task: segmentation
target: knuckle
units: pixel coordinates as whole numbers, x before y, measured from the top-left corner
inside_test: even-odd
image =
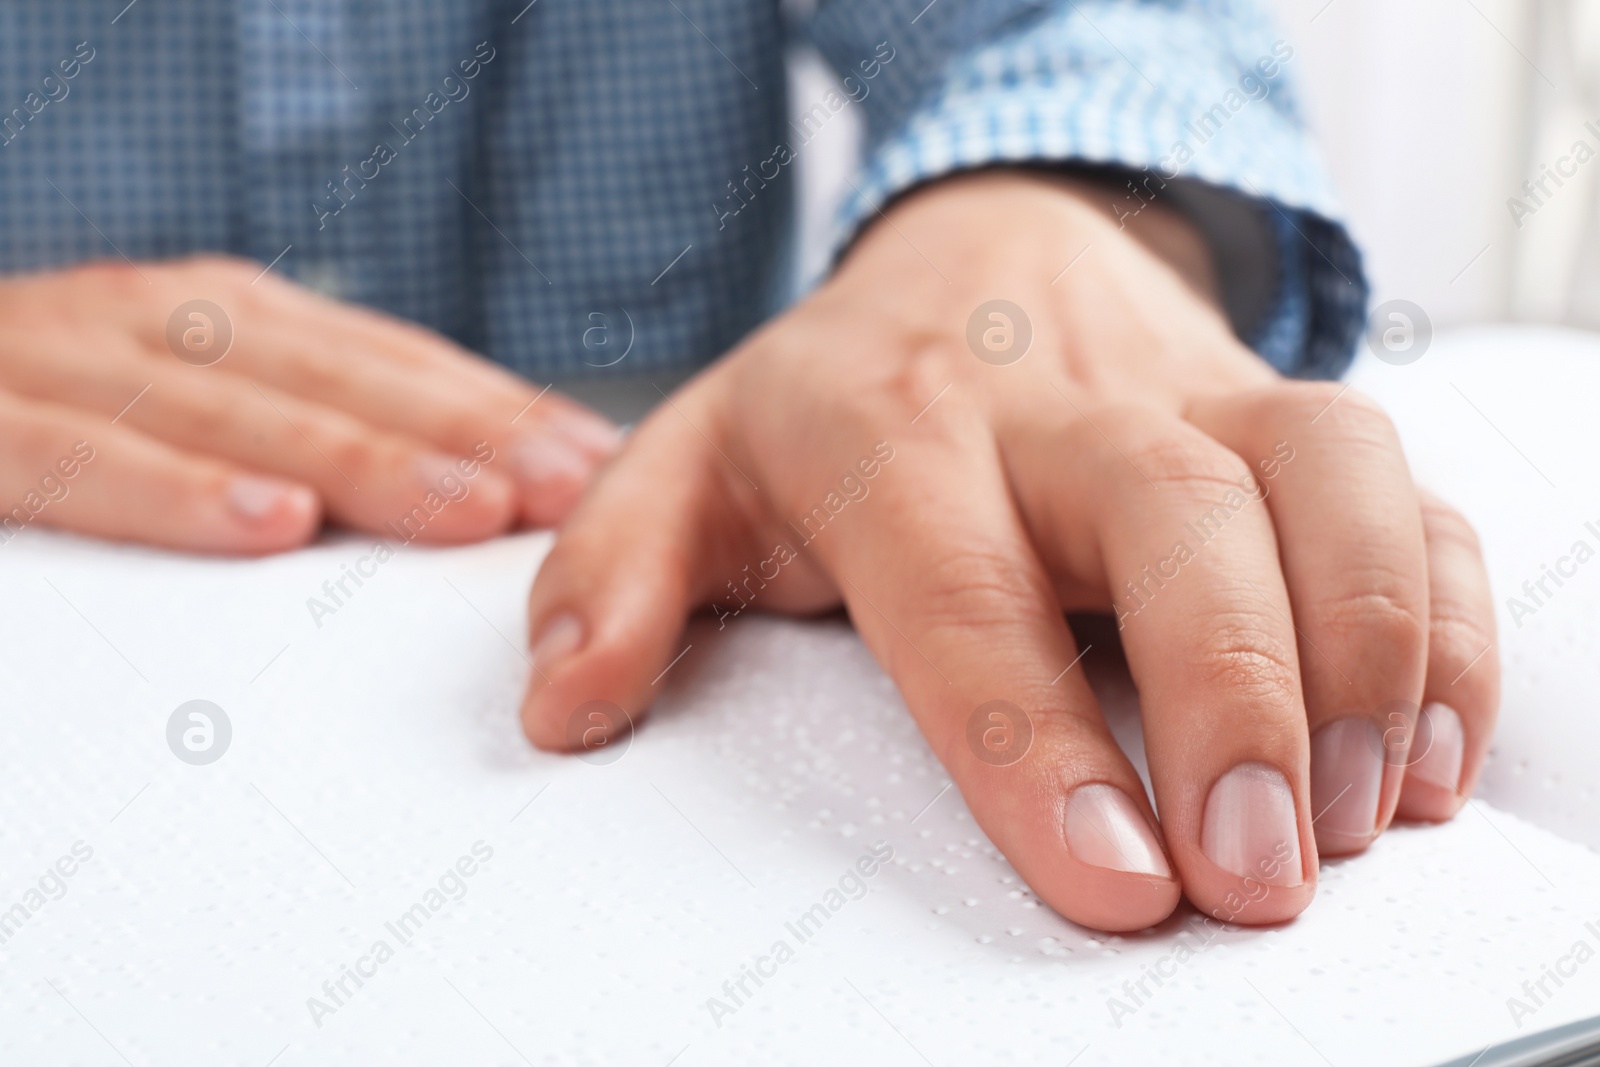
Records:
[[[435,416],[431,416],[414,427],[412,432],[426,439],[456,442],[479,442],[494,438],[498,441],[498,434],[487,426],[481,412],[475,411],[470,407],[449,404]]]
[[[353,388],[350,368],[344,363],[320,358],[301,352],[278,357],[286,363],[283,368],[290,376],[297,391],[306,396],[321,399],[340,396],[359,390]]]
[[[966,390],[958,389],[942,392],[953,380],[950,356],[935,346],[926,346],[884,366],[870,387],[856,392],[854,399],[845,399],[844,404],[857,406],[859,418],[881,422],[886,411],[908,422],[916,418],[920,427],[934,434],[950,424],[949,413],[967,405]],[[917,419],[926,410],[937,396],[939,409],[933,418]]]
[[[1358,390],[1334,381],[1285,383],[1277,388],[1267,402],[1274,413],[1273,421],[1286,428],[1305,428],[1315,420],[1315,429],[1328,429],[1343,439],[1397,448],[1398,435],[1388,414],[1377,402]]]
[[[1364,582],[1358,574],[1353,590],[1321,603],[1314,612],[1317,623],[1338,641],[1351,645],[1383,650],[1404,660],[1420,658],[1427,648],[1428,623],[1424,598],[1404,590],[1390,577],[1374,575]]]
[[[1469,606],[1448,600],[1433,603],[1428,634],[1428,652],[1430,660],[1442,666],[1452,674],[1464,668],[1496,640],[1492,612],[1472,610]]]
[[[314,441],[320,436],[324,440],[317,446],[327,457],[330,464],[339,472],[368,471],[379,464],[379,448],[377,443],[353,427],[340,426],[324,428],[322,433],[307,429],[309,435]],[[344,484],[344,478],[340,475],[337,479],[338,484]]]
[[[1306,421],[1324,411],[1330,411],[1335,402],[1342,403],[1347,400],[1355,401],[1358,395],[1355,391],[1336,381],[1282,381],[1257,394],[1257,405],[1287,421]]]
[[[360,477],[355,473],[370,471],[379,463],[380,443],[375,433],[356,419],[335,410],[288,407],[280,400],[277,405],[284,408],[282,412],[261,404],[262,425],[272,427],[271,432],[284,451],[291,450],[303,460],[307,470],[328,476],[326,484],[339,488],[347,487],[346,477],[355,476],[359,485]]]
[[[182,407],[180,416],[187,436],[193,440],[211,442],[223,442],[236,438],[239,426],[238,413],[225,404],[192,396]]]
[[[1135,408],[1107,408],[1085,417],[1091,437],[1103,434],[1114,450],[1105,454],[1105,462],[1124,466],[1124,460],[1157,487],[1176,487],[1203,495],[1213,495],[1219,488],[1236,490],[1251,483],[1253,474],[1241,458],[1187,424]]]
[[[1459,511],[1439,501],[1424,498],[1422,505],[1422,517],[1427,540],[1431,543],[1456,546],[1467,550],[1475,556],[1482,557],[1482,544],[1476,529]]]
[[[1252,614],[1213,617],[1194,654],[1193,669],[1206,687],[1242,698],[1243,704],[1274,709],[1293,708],[1298,700],[1300,680],[1296,651],[1280,637],[1269,619]]]
[[[1019,554],[1009,554],[995,547],[964,546],[947,549],[927,564],[919,588],[917,612],[921,627],[930,634],[953,632],[959,640],[969,640],[973,630],[1012,629],[1031,619],[1033,612],[1027,609],[1042,602],[1045,594],[1039,578]]]

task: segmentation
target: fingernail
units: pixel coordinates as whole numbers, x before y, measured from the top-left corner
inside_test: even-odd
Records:
[[[1311,739],[1311,797],[1318,839],[1324,848],[1363,847],[1375,832],[1383,771],[1383,740],[1375,724],[1365,717],[1353,716],[1337,720],[1322,727]]]
[[[1171,871],[1153,831],[1131,799],[1119,789],[1108,784],[1095,783],[1081,786],[1071,794],[1067,804],[1064,823],[1064,834],[1069,850],[1081,862],[1100,868],[1171,878]]]
[[[607,456],[613,453],[620,447],[622,436],[618,429],[602,419],[591,415],[562,412],[549,416],[547,425],[583,450],[600,455]]]
[[[545,432],[527,435],[514,446],[514,460],[520,472],[527,481],[536,485],[545,485],[553,482],[566,483],[578,483],[586,479],[594,467],[593,461],[568,440],[557,434]]]
[[[1281,772],[1262,763],[1252,762],[1238,765],[1218,779],[1211,789],[1203,818],[1202,851],[1217,866],[1239,876],[1253,878],[1272,886],[1291,887],[1303,884],[1298,825],[1292,790]]]
[[[583,640],[583,629],[581,621],[574,615],[564,611],[547,621],[537,639],[533,642],[530,654],[534,669],[545,673],[578,649]]]
[[[249,474],[238,474],[231,478],[226,489],[226,497],[231,508],[238,516],[251,523],[259,523],[283,511],[304,512],[315,507],[315,496],[307,488]]]
[[[1459,715],[1447,705],[1435,702],[1423,707],[1423,728],[1418,731],[1418,742],[1427,745],[1426,751],[1409,767],[1407,773],[1427,783],[1453,792],[1459,789],[1464,745],[1464,734]]]

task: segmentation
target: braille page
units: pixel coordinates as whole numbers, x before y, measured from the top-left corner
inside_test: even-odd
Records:
[[[1413,364],[1387,365],[1364,350],[1352,376],[1354,386],[1381,401],[1397,424],[1414,477],[1462,510],[1481,537],[1496,604],[1499,654],[1504,668],[1504,695],[1495,744],[1479,789],[1484,798],[1575,841],[1600,849],[1600,596],[1600,466],[1594,431],[1600,388],[1600,335],[1569,330],[1498,327],[1439,336]]]
[[[1111,937],[1071,925],[1040,904],[979,831],[882,673],[845,624],[746,617],[692,627],[647,725],[591,761],[538,754],[522,741],[514,713],[528,674],[523,598],[548,539],[531,535],[445,552],[406,548],[377,565],[367,540],[347,537],[260,562],[195,559],[30,531],[0,551],[0,1063],[307,1065],[361,1063],[1032,1063],[1429,1064],[1596,1012],[1600,1003],[1600,856],[1531,822],[1582,816],[1580,767],[1598,751],[1580,725],[1591,715],[1596,586],[1574,580],[1519,630],[1501,618],[1508,719],[1481,797],[1448,826],[1394,828],[1363,856],[1324,864],[1318,898],[1300,919],[1271,930],[1213,928],[1187,908],[1152,932]],[[1515,507],[1543,507],[1516,452],[1473,485],[1498,584],[1525,568]],[[1564,490],[1581,460],[1540,450],[1545,424],[1517,421],[1510,392],[1476,385],[1464,361],[1453,380]],[[1137,722],[1126,680],[1088,658],[1122,742],[1138,755]],[[1451,448],[1487,458],[1500,433],[1463,417]],[[368,577],[327,593],[358,562]]]

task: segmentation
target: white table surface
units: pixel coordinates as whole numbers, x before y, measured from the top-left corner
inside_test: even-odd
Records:
[[[1072,926],[1038,903],[979,831],[878,669],[845,625],[746,618],[723,632],[700,624],[648,727],[608,766],[539,754],[522,742],[513,714],[526,676],[523,596],[548,540],[530,535],[456,551],[405,550],[319,629],[304,602],[368,544],[349,537],[262,562],[203,560],[31,532],[0,551],[0,913],[78,842],[93,853],[0,947],[0,1064],[101,1064],[596,1063],[1044,1063],[1429,1064],[1517,1033],[1506,1000],[1582,941],[1600,950],[1600,839],[1592,780],[1600,732],[1595,713],[1600,562],[1519,630],[1502,617],[1506,718],[1478,802],[1445,828],[1395,828],[1364,856],[1327,864],[1313,908],[1283,928],[1224,932],[1179,964],[1173,955],[1197,942],[1190,910],[1145,935],[1106,936]],[[1600,346],[1565,335],[1490,332],[1442,338],[1412,367],[1364,366],[1358,378],[1398,414],[1418,473],[1478,518],[1500,591],[1517,586],[1600,514],[1589,427],[1600,378]],[[167,748],[167,718],[191,698],[222,706],[234,736],[216,763],[191,767]],[[894,859],[803,944],[788,929],[877,841]],[[403,945],[387,928],[479,842],[493,854]],[[1600,963],[1587,962],[1526,1024],[1553,1025],[1600,1010]],[[706,1003],[780,939],[795,951],[734,1014],[715,1021]],[[307,1002],[383,939],[394,952],[334,1011],[314,1020]],[[1115,1020],[1109,1003],[1153,966],[1173,974],[1135,1013]],[[1136,746],[1136,724],[1122,707],[1118,734]]]

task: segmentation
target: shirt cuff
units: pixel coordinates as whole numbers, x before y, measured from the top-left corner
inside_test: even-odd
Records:
[[[1150,173],[1140,185],[1187,211],[1212,245],[1238,336],[1281,372],[1298,377],[1337,377],[1348,366],[1364,322],[1369,285],[1314,146],[1298,118],[1284,70],[1294,61],[1294,48],[1254,27],[1171,7],[1128,3],[1124,0],[1081,0],[1069,8],[1029,20],[955,58],[923,103],[869,146],[864,167],[841,213],[839,248],[893,199],[916,186],[958,171],[1007,163],[1085,163]],[[1261,294],[1253,321],[1240,321],[1237,295],[1252,288]]]

